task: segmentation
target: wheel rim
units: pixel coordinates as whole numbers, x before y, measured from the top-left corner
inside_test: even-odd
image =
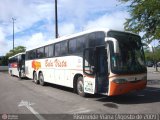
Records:
[[[79,80],[78,84],[77,88],[78,86],[78,91],[79,93],[83,93],[83,83],[84,82],[80,81]]]

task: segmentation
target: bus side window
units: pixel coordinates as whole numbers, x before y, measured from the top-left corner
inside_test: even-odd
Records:
[[[45,51],[44,54],[45,52],[45,57],[49,57],[49,46],[45,46]]]
[[[45,46],[45,48],[44,57],[48,58],[49,57],[53,57],[54,55],[54,45],[52,43],[51,45]]]
[[[76,46],[77,48],[76,43],[76,39],[71,39],[73,40],[69,40],[69,53],[71,54],[76,53]]]
[[[56,43],[58,44],[55,44],[55,56],[60,56],[60,43]]]
[[[96,37],[95,33],[92,33],[88,35],[89,45],[91,47],[95,47],[95,43]]]
[[[49,57],[53,57],[54,55],[54,44],[50,44],[52,45],[49,45],[49,52],[48,50],[49,54],[48,52]]]
[[[104,39],[105,39],[105,35],[104,32],[97,32],[96,34],[95,45],[97,46],[105,44]]]
[[[62,55],[62,56],[67,54],[68,52],[68,48],[67,41],[63,41],[62,43],[61,41],[61,47],[60,51],[61,49],[60,55]]]
[[[36,57],[36,50],[33,50],[28,52],[28,56],[29,60],[35,59]]]
[[[83,37],[79,37],[81,38],[78,38],[76,42],[78,43],[76,43],[77,45],[77,52],[82,52],[85,47],[84,42],[84,41]]]
[[[38,47],[37,52],[36,58],[43,58],[44,56],[44,47],[40,48],[39,49]]]

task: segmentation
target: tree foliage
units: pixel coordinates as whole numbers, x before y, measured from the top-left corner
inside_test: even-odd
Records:
[[[160,60],[160,47],[155,47],[154,46],[153,51],[145,50],[145,57],[146,61],[148,61],[159,62]]]
[[[123,3],[129,3],[128,8],[129,8],[130,18],[126,19],[125,26],[125,30],[130,31],[131,31],[138,34],[138,33],[143,32],[144,34],[142,38],[148,43],[149,43],[153,40],[158,39],[160,39],[160,0],[118,0],[121,1]]]
[[[15,47],[13,51],[13,49],[11,50],[7,53],[6,54],[5,56],[1,58],[0,63],[0,65],[8,65],[8,58],[16,54],[23,52],[25,52],[26,48],[23,46],[17,46],[19,47]]]
[[[13,51],[13,49],[11,50],[7,53],[6,54],[7,59],[8,58],[16,54],[23,52],[25,52],[26,48],[23,46],[17,46],[19,47],[15,47]]]
[[[6,56],[2,56],[4,57],[1,57],[0,62],[0,66],[4,66],[8,65],[8,58]]]

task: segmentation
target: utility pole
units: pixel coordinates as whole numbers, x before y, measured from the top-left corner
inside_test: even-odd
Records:
[[[55,0],[55,37],[58,38],[58,22],[57,9],[57,0]]]
[[[13,51],[14,49],[14,24],[16,19],[14,18],[12,18],[13,26]]]

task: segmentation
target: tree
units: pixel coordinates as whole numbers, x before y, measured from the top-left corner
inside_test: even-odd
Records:
[[[154,61],[154,58],[153,53],[148,50],[147,50],[143,53],[145,53],[145,57],[146,61]]]
[[[26,48],[23,46],[17,46],[19,47],[15,47],[14,50],[11,50],[7,53],[6,54],[4,57],[3,56],[0,62],[0,65],[8,65],[8,58],[16,54],[23,52],[25,52]]]
[[[149,49],[144,49],[145,56],[146,62],[150,62],[149,61],[154,63],[154,67],[156,68],[156,71],[158,71],[157,64],[158,61],[159,63],[160,59],[160,53],[159,55],[160,51],[160,47],[158,46],[156,47],[152,47],[152,51],[148,50]]]
[[[129,3],[128,8],[129,8],[130,18],[126,19],[125,26],[125,30],[131,31],[138,34],[139,33],[141,32],[144,33],[143,37],[142,37],[148,44],[153,40],[158,39],[159,41],[160,37],[160,0],[118,0],[121,1],[123,3]]]
[[[13,49],[11,50],[7,53],[6,54],[7,59],[8,58],[16,54],[23,52],[25,52],[26,48],[23,46],[18,46],[14,48],[14,51]]]
[[[156,47],[155,48],[155,52],[154,50],[155,54],[154,52],[155,56],[153,57],[155,57],[155,61],[158,61],[156,62],[160,61],[160,48]]]
[[[158,61],[156,62],[160,61],[160,53],[159,55],[160,51],[160,48],[156,47],[152,48],[155,50],[153,51],[145,50],[144,54],[145,52],[145,57],[147,61]]]
[[[5,56],[3,56],[0,61],[0,66],[7,66],[8,64],[8,58]]]

